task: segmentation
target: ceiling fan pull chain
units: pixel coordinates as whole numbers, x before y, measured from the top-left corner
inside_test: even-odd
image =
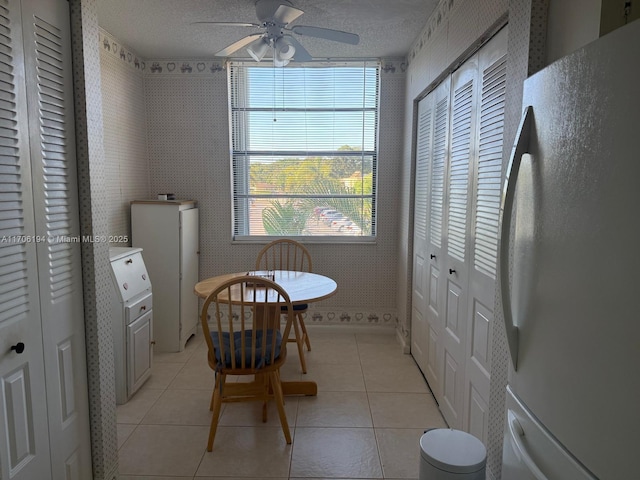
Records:
[[[273,122],[277,122],[276,113],[276,68],[274,64],[272,71],[273,71]]]

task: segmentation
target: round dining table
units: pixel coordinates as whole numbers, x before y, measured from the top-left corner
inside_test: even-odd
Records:
[[[330,297],[336,292],[337,288],[336,282],[330,278],[325,276],[309,272],[303,272],[280,270],[274,270],[269,273],[273,274],[273,281],[283,287],[291,299],[292,305],[316,302]],[[233,278],[250,274],[263,274],[266,272],[260,272],[250,271],[248,272],[242,272],[225,274],[209,278],[197,283],[194,289],[195,294],[204,299],[217,287],[223,283]]]
[[[337,284],[333,279],[316,273],[281,270],[271,270],[268,277],[281,286],[288,294],[293,305],[312,303],[331,297],[337,291]],[[220,275],[206,279],[197,283],[194,288],[194,293],[199,297],[205,299],[219,286],[233,278],[248,275],[266,275],[267,272],[245,271],[241,272]],[[317,384],[312,381],[281,381],[284,395],[317,395]],[[232,299],[233,304],[236,299]]]

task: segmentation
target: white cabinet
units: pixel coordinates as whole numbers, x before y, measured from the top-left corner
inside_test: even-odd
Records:
[[[116,395],[117,404],[125,404],[150,376],[152,371],[153,343],[153,306],[152,287],[140,248],[120,247],[113,247],[109,249],[112,275],[111,301],[112,309]]]
[[[190,200],[168,201],[135,201],[131,203],[132,245],[143,249],[145,262],[154,288],[154,326],[155,350],[166,352],[177,352],[183,350],[186,342],[196,332],[198,321],[198,300],[193,291],[195,285],[198,281],[199,239],[198,209],[195,202]]]

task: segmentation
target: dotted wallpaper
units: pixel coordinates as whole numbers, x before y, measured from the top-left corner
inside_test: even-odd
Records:
[[[399,259],[400,290],[398,294],[398,307],[399,329],[404,337],[410,337],[410,293],[412,233],[412,190],[414,105],[416,101],[442,77],[455,67],[459,60],[504,22],[508,11],[509,28],[505,125],[505,145],[511,145],[520,119],[522,95],[522,81],[544,65],[547,8],[548,0],[442,0],[408,55],[406,111],[404,118],[405,126],[403,165],[401,176],[404,195],[401,201],[400,240],[399,250],[408,252]],[[502,441],[504,422],[504,406],[509,360],[498,288],[497,287],[494,317],[490,402],[489,410],[487,477],[495,480],[501,479]],[[505,167],[510,151],[509,147],[504,151],[503,163]]]
[[[144,62],[134,53],[122,45],[105,31],[101,30],[99,46],[100,50],[101,86],[103,101],[104,144],[107,194],[108,198],[109,235],[129,240],[113,246],[130,246],[130,201],[137,199],[150,197],[149,163],[147,149],[145,102],[143,76]]]
[[[76,149],[78,169],[81,235],[107,236],[109,232],[108,225],[105,158],[103,144],[102,104],[99,51],[96,41],[98,37],[97,9],[96,0],[70,0],[76,124]],[[105,242],[83,242],[82,247],[82,259],[85,324],[91,433],[91,441],[93,476],[95,480],[111,480],[117,478],[117,445],[114,367],[110,312],[109,287],[111,281],[108,251],[109,245]]]
[[[507,73],[507,86],[505,104],[505,145],[512,145],[522,113],[522,82],[530,75],[544,66],[548,0],[511,0],[509,7],[510,34],[508,44]],[[494,319],[491,381],[490,394],[489,437],[487,470],[491,472],[494,479],[499,480],[501,476],[501,467],[505,416],[504,409],[510,357],[508,350],[500,289],[496,287],[496,298],[494,310]],[[506,170],[511,150],[506,148],[503,154],[503,169]],[[511,257],[508,265],[514,265]],[[498,275],[497,284],[502,280]]]
[[[144,82],[152,197],[161,191],[175,193],[176,197],[196,200],[200,208],[200,277],[205,278],[218,274],[251,269],[262,244],[233,244],[231,237],[231,186],[227,77],[224,67],[209,61],[163,59],[146,61]],[[307,314],[312,322],[334,324],[361,324],[394,327],[396,323],[397,228],[400,194],[398,177],[401,165],[403,104],[405,83],[405,65],[403,59],[385,59],[382,63],[380,82],[380,106],[378,192],[379,207],[377,211],[379,226],[376,244],[307,244],[314,259],[314,271],[331,276],[338,284],[338,293],[330,299],[313,304]]]

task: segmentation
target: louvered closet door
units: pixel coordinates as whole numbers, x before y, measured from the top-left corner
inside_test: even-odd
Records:
[[[449,136],[450,145],[445,180],[445,206],[446,218],[444,260],[442,303],[444,307],[444,326],[442,339],[443,353],[443,378],[442,399],[439,404],[442,412],[450,427],[455,428],[462,428],[464,395],[465,345],[467,330],[468,262],[469,254],[471,175],[474,153],[476,93],[477,87],[477,59],[474,55],[452,74],[451,87],[451,124]]]
[[[418,115],[417,122],[414,195],[414,225],[413,258],[412,304],[411,323],[411,351],[412,355],[423,372],[427,371],[428,364],[429,330],[427,319],[427,308],[429,265],[427,258],[427,231],[429,204],[429,183],[432,154],[431,150],[433,137],[434,95],[430,93],[418,103]]]
[[[428,210],[427,247],[428,256],[427,299],[427,326],[428,330],[427,367],[424,373],[436,398],[440,402],[442,397],[443,377],[443,359],[442,338],[444,327],[444,309],[442,292],[445,285],[443,279],[444,260],[443,255],[444,229],[445,171],[448,154],[449,112],[449,80],[445,80],[432,92],[434,113],[433,122],[433,136],[428,199],[429,203]]]
[[[35,235],[27,125],[20,9],[20,3],[0,0],[0,249],[0,438],[0,478],[20,480],[48,479],[50,468],[49,443],[47,424],[45,381],[37,272]],[[21,343],[25,346],[23,353],[10,348]]]
[[[82,283],[74,133],[72,75],[68,3],[52,0],[22,0],[25,57],[32,172],[34,189],[34,205],[37,234],[47,238],[47,242],[37,243],[44,354],[47,380],[47,401],[51,444],[52,478],[70,480],[91,478],[90,450]]]
[[[478,98],[476,148],[477,152],[471,213],[472,219],[471,251],[469,258],[469,297],[466,358],[465,410],[463,428],[487,443],[489,399],[491,346],[498,238],[498,223],[500,202],[503,143],[507,31],[506,27],[478,52],[479,78],[481,83]]]

